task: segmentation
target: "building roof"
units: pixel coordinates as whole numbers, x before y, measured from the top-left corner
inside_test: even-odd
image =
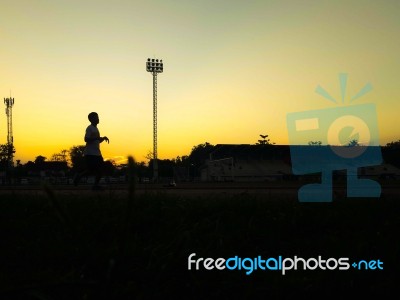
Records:
[[[214,150],[210,152],[210,160],[215,160],[225,158],[232,157],[236,159],[256,159],[260,160],[283,159],[288,159],[290,156],[290,150],[289,146],[283,145],[267,145],[235,144],[217,144],[214,148]]]

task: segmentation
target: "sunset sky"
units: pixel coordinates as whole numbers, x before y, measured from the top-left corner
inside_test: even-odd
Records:
[[[110,143],[100,145],[104,157],[119,160],[133,154],[138,161],[146,161],[145,155],[152,150],[153,136],[152,75],[145,70],[146,58],[158,58],[164,60],[164,72],[158,76],[158,157],[164,159],[189,154],[192,146],[206,142],[217,144],[255,144],[261,134],[268,134],[272,142],[279,144],[289,144],[286,117],[288,113],[337,107],[314,91],[319,84],[335,98],[341,99],[338,73],[348,73],[346,100],[350,99],[367,83],[371,83],[374,89],[353,104],[376,103],[381,146],[400,138],[400,1],[278,1],[262,0],[258,1],[210,0],[201,1],[69,0],[0,0],[0,97],[15,97],[13,112],[15,158],[25,162],[41,155],[48,157],[74,145],[82,145],[89,111],[97,111],[100,117],[100,133],[109,137]],[[7,122],[4,110],[0,110],[0,145],[7,142]]]

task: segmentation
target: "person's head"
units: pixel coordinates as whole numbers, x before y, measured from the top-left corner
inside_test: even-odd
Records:
[[[99,122],[99,118],[97,113],[96,112],[93,112],[89,113],[88,117],[89,121],[93,124],[98,124]]]

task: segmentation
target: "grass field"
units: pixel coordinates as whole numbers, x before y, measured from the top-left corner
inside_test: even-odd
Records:
[[[129,192],[123,193],[110,191],[91,193],[59,192],[46,186],[40,191],[25,193],[1,193],[0,198],[0,299],[147,299],[236,298],[249,299],[261,296],[279,298],[296,297],[301,293],[326,297],[340,291],[387,295],[396,288],[400,249],[399,237],[400,205],[396,194],[378,199],[345,199],[327,203],[300,203],[282,194],[259,194],[240,191],[227,194],[206,194],[189,197],[161,190],[135,194],[132,185]],[[350,261],[378,259],[384,262],[384,270],[306,270],[288,271],[285,276],[278,271],[255,271],[247,276],[244,270],[188,270],[188,256],[195,252],[197,257],[226,258],[237,255],[243,257],[315,257],[334,258],[349,257]]]

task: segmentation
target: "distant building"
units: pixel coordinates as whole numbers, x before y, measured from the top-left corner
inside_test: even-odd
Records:
[[[210,153],[210,157],[201,170],[201,181],[270,181],[287,178],[292,176],[290,161],[290,150],[288,146],[268,145],[257,145],[241,144],[237,145],[227,144],[220,144],[215,146],[214,150]]]
[[[290,146],[284,145],[261,145],[239,144],[217,144],[209,154],[209,159],[207,159],[201,169],[201,181],[271,181],[293,179],[300,177],[293,175],[290,154]],[[399,167],[385,161],[385,151],[382,151],[385,162],[378,166],[363,167],[359,169],[359,176],[370,177],[384,179],[390,178],[395,179],[400,179],[400,171]],[[339,170],[333,173],[339,176],[345,176],[346,172]]]

